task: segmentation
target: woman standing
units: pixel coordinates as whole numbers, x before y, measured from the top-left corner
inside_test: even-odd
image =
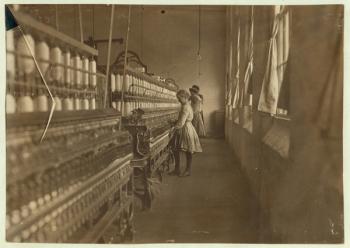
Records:
[[[174,144],[175,169],[170,174],[174,175],[187,176],[191,176],[192,155],[197,152],[202,152],[201,145],[197,134],[192,124],[193,114],[192,108],[189,103],[189,93],[184,90],[179,90],[177,93],[177,98],[181,105],[181,109],[178,120],[172,130],[174,132],[174,136],[173,140]],[[186,169],[184,173],[180,175],[180,151],[185,152],[186,156]]]
[[[192,88],[189,89],[191,93],[191,97],[190,97],[192,109],[193,109],[193,120],[192,122],[195,129],[199,137],[205,137],[206,135],[203,118],[202,111],[202,101],[203,101],[199,94],[199,88],[197,85],[193,85]]]

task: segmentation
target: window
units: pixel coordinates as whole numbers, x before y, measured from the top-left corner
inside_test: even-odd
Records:
[[[278,99],[276,115],[280,115],[284,116],[288,115],[289,103],[289,87],[287,75],[287,71],[286,71],[288,63],[289,51],[290,44],[289,17],[289,12],[286,6],[275,6],[275,15],[279,15],[279,21],[278,19],[279,26],[277,36],[277,49],[278,59],[277,66],[279,78],[279,90],[280,88]]]
[[[289,89],[287,81],[286,69],[288,64],[290,41],[289,18],[289,9],[285,6],[278,5],[274,7],[274,19],[271,38],[269,42],[269,48],[268,57],[265,74],[263,81],[262,89],[259,101],[258,110],[260,111],[269,113],[275,116],[288,116],[289,98]]]
[[[287,7],[278,5],[279,6],[274,6],[274,19],[271,39],[270,39],[269,44],[268,61],[267,59],[266,69],[263,81],[261,94],[259,100],[258,110],[268,113],[279,119],[289,120],[288,116],[289,102],[289,84],[288,63],[290,43],[289,14]],[[278,153],[282,158],[286,159],[289,157],[290,135],[290,131],[288,122],[275,119],[272,126],[264,136],[262,140],[266,145]]]

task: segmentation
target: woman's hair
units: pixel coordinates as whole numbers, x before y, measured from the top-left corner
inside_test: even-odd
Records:
[[[182,97],[186,99],[189,99],[190,95],[188,92],[182,89],[178,91],[176,95],[178,97]]]

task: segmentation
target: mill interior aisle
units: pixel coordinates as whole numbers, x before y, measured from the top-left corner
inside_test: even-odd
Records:
[[[135,243],[162,243],[166,242],[187,243],[241,243],[258,242],[258,219],[257,202],[251,193],[247,181],[239,168],[239,162],[232,156],[232,152],[223,139],[202,139],[204,152],[194,156],[192,177],[166,176],[159,198],[155,202],[151,210],[147,212],[140,212],[135,215]]]
[[[5,109],[6,115],[6,178],[6,241],[10,243],[129,243],[344,243],[343,145],[343,73],[344,5],[287,6],[283,5],[176,6],[136,5],[63,5],[14,4],[6,6],[6,81]],[[179,159],[182,173],[178,172]]]

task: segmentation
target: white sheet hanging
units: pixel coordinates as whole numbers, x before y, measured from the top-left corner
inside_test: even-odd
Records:
[[[246,106],[250,106],[251,104],[250,98],[251,98],[250,94],[248,93],[249,85],[253,72],[253,37],[254,29],[253,31],[254,25],[253,6],[251,8],[251,15],[250,24],[249,37],[248,52],[247,50],[248,56],[248,61],[245,72],[244,79],[244,87],[242,87],[242,92],[241,96],[240,105],[241,107]]]
[[[232,108],[236,109],[239,105],[240,91],[239,85],[240,69],[239,71],[240,63],[240,21],[238,21],[238,25],[237,40],[237,55],[236,72],[235,77],[233,81],[232,89],[234,88],[232,100]]]
[[[279,16],[277,15],[274,20],[272,37],[269,42],[269,47],[267,64],[265,74],[263,79],[262,88],[259,100],[258,109],[260,111],[266,112],[272,114],[276,114],[277,109],[277,105],[279,90],[279,85],[277,57],[277,44],[276,37],[278,30]]]
[[[227,100],[228,105],[231,105],[232,103],[232,85],[233,87],[232,78],[232,64],[233,54],[232,39],[230,43],[229,54],[229,61],[228,76],[227,81],[228,79]]]

